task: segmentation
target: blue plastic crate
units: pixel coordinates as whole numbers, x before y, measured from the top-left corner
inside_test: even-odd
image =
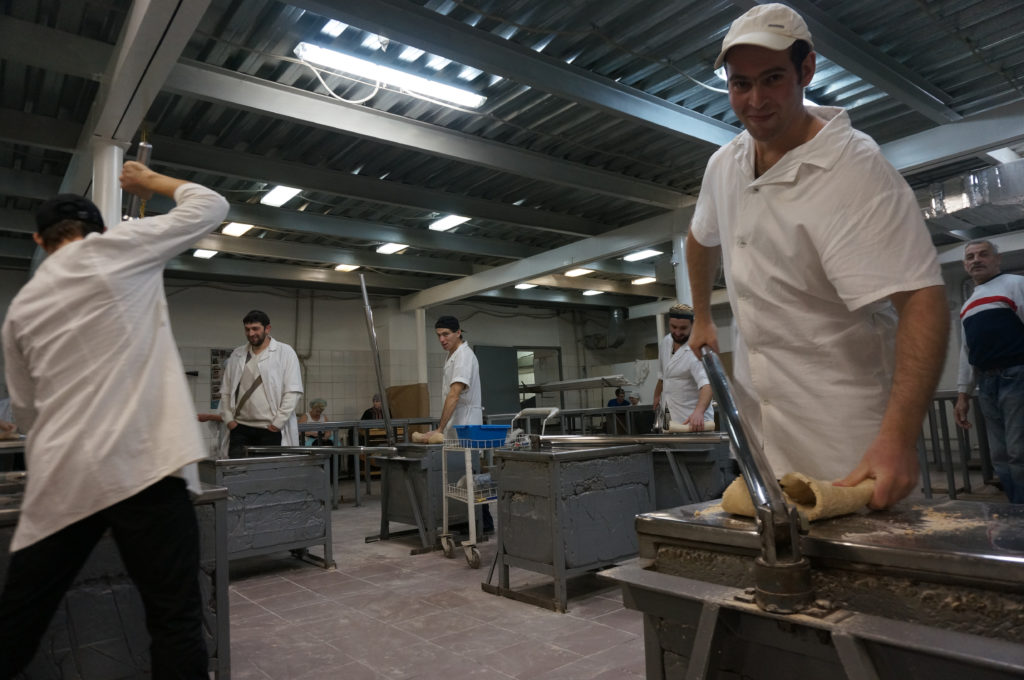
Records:
[[[455,427],[456,435],[461,442],[468,446],[474,446],[484,448],[491,448],[503,446],[511,425],[463,425]]]

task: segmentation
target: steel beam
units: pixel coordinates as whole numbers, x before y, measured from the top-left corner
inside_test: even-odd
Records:
[[[447,283],[404,297],[401,302],[402,311],[437,306],[520,282],[563,271],[573,266],[583,266],[595,260],[616,256],[650,245],[670,241],[673,234],[686,231],[693,213],[693,206],[688,206],[584,240],[551,250],[543,254],[497,267],[475,275]]]
[[[881,149],[886,158],[902,173],[909,173],[945,164],[963,157],[973,156],[985,150],[1008,146],[1024,140],[1024,101],[1018,101],[995,108],[985,112],[934,128],[882,145]]]
[[[137,132],[147,112],[198,25],[211,0],[134,0],[119,42],[103,74],[99,91],[92,105],[62,187],[62,191],[86,194],[90,189],[92,177],[91,156],[91,142],[97,138],[127,145]]]
[[[3,255],[3,257],[22,260],[31,260],[37,247],[34,241],[23,239],[4,237],[0,237],[0,251]]]
[[[385,35],[394,40],[481,70],[554,94],[567,100],[595,107],[636,123],[716,146],[724,145],[739,133],[738,129],[723,122],[539,53],[487,32],[479,30],[403,0],[292,0],[291,4],[358,27]]]
[[[5,168],[0,168],[0,193],[7,196],[41,199],[45,200],[51,198],[57,194],[60,186],[60,178],[54,176],[28,172]],[[0,224],[0,230],[7,229],[6,225]]]
[[[0,23],[0,60],[34,67],[57,73],[71,75],[94,81],[100,80],[109,63],[112,48],[105,43],[18,19],[5,15]]]
[[[576,236],[594,235],[607,230],[606,226],[581,218],[392,182],[284,161],[196,143],[184,142],[167,137],[153,137],[152,141],[160,163],[264,182],[272,182],[393,205],[403,205],[426,210],[465,215]]]
[[[212,280],[230,280],[259,285],[278,285],[324,287],[359,290],[359,274],[339,272],[333,270],[282,264],[222,258],[214,258],[207,260],[186,256],[181,256],[171,260],[165,270],[172,276]],[[366,271],[365,276],[368,285],[378,289],[405,290],[417,290],[423,287],[425,280],[419,277],[378,274]]]
[[[371,267],[449,276],[465,276],[471,274],[473,269],[471,264],[438,258],[395,255],[384,255],[365,250],[332,248],[327,246],[269,239],[236,237],[219,234],[209,234],[195,243],[193,247],[240,255],[287,260],[298,260],[313,263],[335,264],[344,263]]]
[[[634,286],[630,282],[614,281],[586,276],[576,277],[567,277],[563,275],[552,274],[531,279],[528,282],[543,286],[571,290],[597,290],[607,293],[613,293],[630,296],[659,297],[675,297],[675,287],[653,283],[641,286]]]
[[[644,204],[673,208],[681,206],[687,197],[677,191],[649,182],[557,159],[538,153],[366,107],[339,101],[328,97],[246,75],[193,62],[177,64],[164,86],[169,91],[289,120],[293,122],[341,132],[486,168]]]

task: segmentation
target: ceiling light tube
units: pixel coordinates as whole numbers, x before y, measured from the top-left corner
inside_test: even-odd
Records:
[[[381,254],[394,254],[408,248],[408,244],[392,243],[385,243],[377,248],[376,251]]]
[[[263,196],[260,200],[260,204],[268,205],[274,207],[279,207],[301,192],[301,189],[281,185],[276,187]]]
[[[641,277],[636,279],[632,280],[632,285],[646,285],[652,283],[656,281],[656,277]]]
[[[429,230],[440,231],[447,231],[469,220],[471,218],[457,215],[449,215],[435,221],[429,225]]]
[[[472,108],[478,108],[486,102],[486,98],[471,91],[455,87],[433,80],[388,67],[351,55],[317,46],[307,42],[300,42],[293,51],[298,58],[336,70],[356,75],[377,82],[382,82],[409,92],[456,105]]]
[[[582,276],[593,273],[593,271],[585,268],[576,268],[565,272],[565,277],[575,277]]]
[[[531,289],[537,287],[537,284],[527,283],[519,283],[515,285],[515,289],[522,290],[526,290]]]
[[[345,264],[339,264],[334,267],[335,271],[348,272],[354,271],[360,267],[359,265]]]
[[[624,261],[633,262],[663,254],[661,251],[650,249],[647,249],[639,251],[624,256]]]
[[[591,290],[587,290],[582,293],[585,296],[592,296],[599,295],[603,293],[603,291]]]
[[[202,249],[194,249],[193,256],[198,258],[205,259],[209,259],[215,256],[219,252],[214,250]]]
[[[241,236],[253,228],[254,225],[235,222],[231,222],[223,227],[222,233],[226,235],[237,237]]]

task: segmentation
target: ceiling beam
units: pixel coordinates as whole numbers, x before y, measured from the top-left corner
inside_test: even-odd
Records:
[[[674,299],[676,294],[675,287],[661,284],[653,283],[635,287],[630,281],[614,281],[589,277],[590,276],[568,277],[563,275],[551,274],[530,279],[528,282],[541,286],[572,290],[597,290],[608,293],[632,296],[640,295],[650,297],[670,297]]]
[[[1024,101],[1017,101],[963,119],[914,134],[881,146],[882,153],[900,172],[905,174],[939,166],[964,157],[975,156],[984,151],[1014,144],[1024,140]]]
[[[448,282],[402,298],[400,310],[405,311],[436,306],[539,277],[557,273],[574,265],[582,267],[595,260],[612,257],[654,244],[670,241],[673,234],[686,232],[693,213],[693,207],[689,206],[610,231],[604,234],[551,250],[536,256],[490,269],[472,276]]]
[[[17,259],[26,259],[30,260],[33,256],[37,247],[34,241],[31,240],[5,237],[0,237],[0,251],[3,255],[3,257]]]
[[[450,276],[465,276],[474,272],[471,264],[446,259],[405,255],[385,255],[361,250],[333,248],[321,245],[269,239],[226,236],[222,234],[210,234],[197,241],[193,247],[234,254],[283,260],[298,260],[312,263],[335,264],[345,263],[371,267]]]
[[[611,295],[584,296],[578,291],[550,289],[541,291],[533,290],[520,291],[513,288],[488,291],[475,296],[493,300],[499,300],[503,302],[516,302],[532,304],[548,304],[565,305],[573,307],[589,307],[598,308],[627,307],[635,302],[636,298]]]
[[[717,147],[727,143],[740,131],[731,125],[539,53],[490,33],[479,30],[404,0],[291,0],[291,4],[369,31],[377,32],[399,42],[567,99],[600,109],[627,120]]]
[[[58,194],[61,181],[59,177],[5,168],[0,168],[0,195],[46,200]],[[7,225],[3,224],[0,229],[7,229]]]
[[[338,272],[334,270],[275,263],[259,262],[215,257],[208,260],[186,256],[180,256],[168,262],[166,270],[169,275],[208,280],[235,280],[241,282],[262,285],[321,286],[330,288],[360,290],[359,274],[363,274],[368,285],[376,289],[399,290],[417,290],[423,287],[424,279],[419,277],[361,272],[352,273]]]
[[[650,182],[557,159],[534,152],[359,105],[351,104],[296,88],[220,68],[190,62],[177,64],[164,85],[168,91],[280,118],[286,118],[297,123],[345,133],[404,148],[507,173],[644,204],[668,208],[680,207],[688,197],[681,193]]]
[[[87,195],[92,183],[92,143],[95,139],[128,145],[137,132],[146,114],[198,25],[211,0],[135,0],[132,4],[118,43],[100,81],[100,89],[92,105],[62,186],[62,191]]]
[[[862,38],[808,0],[789,0],[788,4],[803,16],[813,38],[815,50],[854,75],[882,90],[898,101],[936,123],[943,124],[958,120],[963,117],[947,105],[953,98],[884,52]],[[764,4],[769,0],[734,0],[734,4],[747,9],[757,4]]]
[[[112,48],[105,43],[5,15],[0,23],[0,59],[14,63],[21,64],[96,81],[100,80],[109,64]],[[59,49],[43,49],[44,45],[55,46],[59,45]]]
[[[591,236],[605,231],[607,226],[574,216],[566,215],[393,182],[286,161],[164,137],[150,137],[154,148],[154,162],[248,179],[255,181],[276,183],[387,204],[408,206],[425,210],[464,215],[576,236]]]

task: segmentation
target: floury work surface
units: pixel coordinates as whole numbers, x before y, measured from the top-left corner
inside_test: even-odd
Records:
[[[470,569],[463,558],[445,559],[440,552],[409,555],[420,544],[417,536],[382,542],[364,542],[380,528],[379,485],[360,507],[351,506],[351,482],[343,483],[344,501],[333,513],[333,553],[338,569],[330,572],[297,560],[286,553],[231,562],[231,678],[245,680],[325,678],[352,680],[482,678],[490,680],[638,680],[645,677],[641,613],[624,609],[619,588],[587,582],[579,593],[570,585],[569,613],[562,614],[483,592],[480,585],[494,556],[496,540],[480,543],[483,565],[479,570]],[[550,587],[550,577],[513,569],[513,584],[515,588]]]

